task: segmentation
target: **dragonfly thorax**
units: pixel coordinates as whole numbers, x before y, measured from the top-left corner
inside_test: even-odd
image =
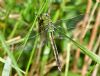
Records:
[[[46,29],[47,27],[49,32],[53,31],[52,22],[50,17],[49,14],[45,13],[43,15],[42,13],[38,19],[39,25],[39,29],[40,33],[41,31]]]

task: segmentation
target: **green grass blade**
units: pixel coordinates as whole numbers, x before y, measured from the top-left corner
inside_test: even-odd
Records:
[[[70,58],[70,48],[71,44],[69,43],[67,46],[67,52],[66,63],[65,72],[65,76],[69,76],[68,75],[69,64]]]
[[[44,0],[44,1],[41,7],[38,12],[38,13],[35,18],[31,27],[27,35],[26,36],[25,42],[24,45],[25,46],[29,37],[32,30],[35,24],[37,19],[40,14],[41,13],[42,13],[44,9],[47,5],[48,4],[48,0]],[[29,69],[30,63],[31,65],[32,57],[33,57],[36,46],[37,42],[37,38],[35,41],[34,47],[31,54],[28,64],[26,70],[26,76],[27,74]]]
[[[63,32],[57,29],[56,29],[60,34],[67,38],[71,41],[73,42],[71,43],[73,43],[79,48],[80,48],[83,53],[87,55],[93,60],[99,64],[100,64],[100,57],[98,56],[94,53],[89,50],[82,45],[76,41],[75,41],[71,38],[69,37]]]
[[[30,65],[35,51],[36,46],[38,39],[39,38],[36,38],[32,51],[27,65],[26,72],[25,76],[27,76]]]
[[[2,76],[10,76],[11,66],[12,62],[10,58],[8,57],[7,57],[5,62],[2,74]]]
[[[46,0],[46,3],[44,0],[43,4],[42,4],[40,9],[39,10],[37,15],[36,15],[31,27],[30,28],[28,33],[26,34],[25,39],[23,46],[24,48],[26,44],[30,35],[30,33],[31,33],[33,28],[36,23],[36,21],[38,17],[43,11],[44,7],[46,6],[48,1]],[[19,60],[20,57],[23,52],[23,48],[22,50],[17,60]]]
[[[0,30],[0,41],[4,50],[5,51],[6,51],[8,55],[11,59],[13,64],[18,68],[17,62],[16,61],[12,53],[9,49],[9,48],[6,44],[3,36]],[[17,71],[19,76],[22,76],[21,72],[17,69],[15,70]]]
[[[98,56],[94,53],[89,50],[82,45],[72,39],[66,35],[66,37],[74,43],[77,47],[81,49],[82,52],[90,57],[91,59],[100,64],[100,57]]]
[[[19,68],[15,66],[12,64],[11,65],[13,68],[17,69],[24,74],[25,74],[25,72]],[[6,63],[6,60],[0,57],[0,62],[5,63]]]

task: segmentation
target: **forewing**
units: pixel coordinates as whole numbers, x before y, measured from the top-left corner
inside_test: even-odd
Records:
[[[55,24],[54,22],[55,27],[60,28],[64,27],[68,29],[66,30],[71,30],[75,28],[78,22],[79,22],[83,19],[84,15],[82,14],[80,15],[79,15],[69,19],[64,19],[58,20]],[[64,26],[63,27],[63,25],[64,25]]]
[[[55,31],[54,32],[55,36],[59,36],[57,37],[61,36],[60,32],[56,29],[58,29],[66,34],[69,32],[73,31],[73,29],[75,29],[78,23],[83,19],[84,15],[83,14],[78,16],[77,16],[70,19],[65,19],[59,20],[55,23],[52,25],[54,25],[54,29]]]

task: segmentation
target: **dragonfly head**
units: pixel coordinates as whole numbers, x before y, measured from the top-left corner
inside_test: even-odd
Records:
[[[47,13],[44,13],[40,15],[40,18],[44,20],[51,18],[49,17],[51,16]]]

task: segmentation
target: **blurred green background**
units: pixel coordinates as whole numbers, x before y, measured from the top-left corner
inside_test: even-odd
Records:
[[[64,29],[60,30],[65,32],[65,34],[66,34],[73,39],[74,39],[80,43],[81,37],[79,36],[83,33],[82,32],[81,28],[75,26],[79,24],[79,23],[83,24],[82,21],[86,15],[86,11],[87,11],[89,7],[87,7],[89,4],[89,0],[88,1],[86,0],[0,0],[0,36],[3,41],[0,42],[0,58],[1,56],[0,63],[0,76],[25,76],[74,76],[82,76],[82,68],[84,64],[84,62],[85,54],[81,53],[79,54],[80,56],[75,61],[76,57],[75,58],[78,47],[77,49],[76,46],[72,44],[70,40],[69,40],[64,37],[62,39],[56,38],[55,39],[56,44],[59,54],[59,58],[61,62],[61,66],[62,71],[60,73],[57,68],[56,63],[51,45],[48,43],[50,42],[48,38],[41,46],[41,38],[39,38],[38,31],[38,20],[37,20],[40,14],[45,13],[49,13],[52,21],[54,23],[57,25],[62,25],[60,26]],[[95,12],[89,25],[91,25],[90,29],[89,28],[83,40],[83,42],[84,46],[88,46],[88,44],[91,38],[91,33],[92,29],[91,28],[94,26],[98,9],[97,9],[93,12]],[[9,68],[7,69],[11,71],[4,72],[4,66],[7,66],[3,63],[8,63],[2,60],[3,59],[7,59],[5,58],[10,57],[11,59],[11,61],[14,65],[12,69]],[[91,76],[93,73],[93,69],[94,71],[96,66],[97,66],[95,62],[91,62],[88,67],[89,67],[85,76]],[[92,50],[94,49],[98,39],[99,38],[100,30],[98,31],[96,31],[95,41],[94,41]],[[94,6],[96,3],[96,1],[94,0],[92,2],[91,8],[89,13],[87,13],[88,15],[89,16],[94,8]],[[23,73],[17,68],[17,72],[14,68],[18,67],[25,72]],[[97,48],[96,46],[96,53],[98,53],[98,49],[100,49],[99,45]],[[3,43],[5,40],[5,44],[9,47],[3,46]],[[99,76],[99,69],[96,76]],[[55,30],[55,36],[58,35]],[[89,19],[88,17],[86,24],[87,24]],[[69,25],[67,26],[67,28],[65,24]],[[3,74],[3,73],[7,73],[4,75]],[[96,7],[99,8],[99,6]],[[100,27],[97,28],[100,29]],[[76,66],[77,68],[77,69],[75,68]],[[59,20],[58,22],[56,21]],[[84,25],[83,28],[84,30]],[[11,75],[6,75],[9,74]],[[64,24],[63,22],[64,20]]]

